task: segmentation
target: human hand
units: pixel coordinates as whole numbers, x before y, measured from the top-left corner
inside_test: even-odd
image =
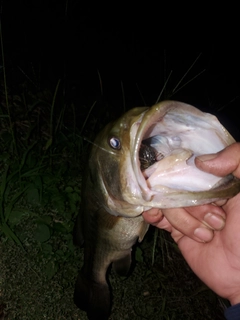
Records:
[[[206,205],[191,207],[179,208],[167,209],[161,210],[157,208],[153,208],[147,211],[143,212],[142,215],[146,222],[161,229],[169,231],[176,242],[180,239],[185,235],[194,240],[200,242],[208,242],[212,240],[214,236],[214,230],[220,230],[224,228],[225,222],[225,213],[222,208],[212,204],[206,204]]]
[[[161,212],[165,217],[155,221],[155,225],[171,232],[172,237],[177,243],[184,257],[192,269],[201,280],[219,295],[229,300],[232,305],[240,302],[240,193],[227,201],[222,207],[226,215],[226,226],[220,231],[214,231],[214,236],[211,242],[205,243],[196,242],[192,236],[192,238],[171,226],[171,221],[167,221],[164,226],[164,222],[170,216],[180,215],[179,210],[183,213],[187,208],[163,210]],[[224,176],[231,173],[240,179],[240,143],[235,143],[217,154],[211,155],[204,155],[195,160],[198,168],[207,172],[220,176]],[[194,212],[195,217],[201,217],[202,213]],[[149,221],[148,213],[144,213],[144,217]],[[204,210],[198,207],[197,210]],[[169,216],[169,210],[172,212]]]
[[[155,226],[159,228],[164,229],[171,233],[176,242],[184,235],[185,235],[199,242],[207,242],[211,241],[214,235],[214,230],[220,230],[224,228],[225,222],[225,213],[220,206],[224,204],[227,200],[220,200],[217,204],[208,204],[199,206],[180,208],[167,209],[161,210],[157,208],[152,208],[142,213],[142,215],[146,222]]]

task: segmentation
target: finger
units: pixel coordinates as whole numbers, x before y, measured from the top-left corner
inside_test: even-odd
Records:
[[[145,221],[158,228],[169,232],[176,243],[183,237],[185,236],[185,235],[181,233],[181,232],[174,228],[172,226],[166,218],[162,215],[161,210],[154,208],[151,209],[149,210],[142,213],[144,214],[142,214]]]
[[[184,208],[191,216],[195,218],[200,222],[210,228],[216,230],[222,230],[225,225],[225,220],[226,216],[223,209],[215,205],[211,204],[201,206],[189,207]],[[166,218],[164,219],[161,211],[155,208],[148,211],[143,214],[145,221],[155,226],[168,231],[171,232],[170,222]],[[178,228],[180,227],[175,227]]]
[[[222,207],[223,206],[227,203],[228,199],[223,199],[221,200],[216,200],[218,201],[214,202],[214,205]]]
[[[164,213],[166,215],[167,219],[163,217],[163,213],[160,209],[154,208],[147,211],[143,212],[143,217],[146,222],[172,233],[172,235],[175,241],[178,241],[184,234],[198,241],[202,241],[206,242],[211,240],[213,236],[213,233],[206,230],[206,227],[211,228],[216,230],[220,230],[224,227],[225,223],[225,212],[219,207],[212,204],[208,204],[203,206],[190,207],[178,209],[168,209],[170,210],[174,210],[175,216],[172,217],[171,212],[167,213],[165,208]],[[171,222],[173,225],[172,227]]]
[[[215,154],[211,154],[203,155],[196,157],[195,162],[196,166],[201,170],[214,174],[218,176],[225,176],[231,173],[235,175],[236,177],[240,178],[240,143],[234,143],[223,150]]]
[[[181,239],[185,239],[186,238],[191,239],[189,238],[183,234],[178,230],[174,228],[172,228],[171,232],[171,236],[173,239],[177,244],[180,243]],[[197,240],[199,242],[203,242],[198,240]],[[195,240],[194,242],[196,242]]]
[[[158,222],[153,224],[154,226],[158,228],[163,229],[171,233],[173,229],[172,225],[169,222],[164,216],[161,221]]]
[[[197,241],[200,242],[207,242],[211,241],[214,235],[213,230],[210,229],[206,224],[202,223],[183,208],[177,208],[175,209],[166,209],[162,210],[163,213],[165,217],[172,226],[181,233],[184,234],[192,239]]]
[[[185,209],[191,216],[196,218],[198,221],[215,230],[222,230],[225,225],[226,214],[222,208],[213,204],[206,204],[206,205],[191,207],[186,207]]]
[[[164,217],[162,211],[160,209],[156,208],[152,208],[148,210],[143,212],[142,215],[145,221],[148,223],[156,226]]]

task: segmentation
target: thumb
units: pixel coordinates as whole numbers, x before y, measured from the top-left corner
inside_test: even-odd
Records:
[[[223,150],[215,154],[210,154],[202,155],[198,157],[196,157],[195,162],[196,165],[200,170],[214,174],[214,175],[223,177],[231,173],[235,176],[239,178],[240,178],[240,143],[234,143]]]

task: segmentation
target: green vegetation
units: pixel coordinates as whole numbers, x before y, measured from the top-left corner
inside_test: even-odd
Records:
[[[45,319],[51,320],[62,319],[86,319],[85,313],[76,308],[72,300],[75,279],[82,262],[82,250],[75,249],[72,243],[72,229],[80,201],[81,181],[87,147],[81,135],[82,126],[77,130],[73,110],[62,103],[61,82],[57,83],[55,92],[51,92],[31,86],[25,82],[17,88],[9,88],[4,81],[1,92],[0,127],[0,168],[1,252],[0,266],[1,274],[1,284],[0,301],[5,313],[9,314],[8,319],[16,320]],[[113,290],[113,305],[112,320],[129,319],[223,319],[223,303],[195,277],[182,258],[176,246],[167,234],[158,232],[150,232],[141,245],[135,249],[135,266],[131,274],[126,280],[111,274],[110,279]],[[154,264],[152,254],[154,246]]]
[[[59,87],[58,83],[54,94],[37,88],[31,89],[24,82],[15,93],[6,86],[5,80],[1,93],[0,120],[0,146],[1,150],[0,159],[0,217],[1,239],[1,258],[0,262],[1,278],[1,303],[5,305],[5,311],[10,313],[10,319],[60,319],[63,315],[67,320],[69,313],[69,306],[63,307],[66,304],[58,300],[65,299],[65,292],[73,289],[76,275],[81,258],[77,254],[72,242],[72,231],[74,220],[80,200],[81,174],[84,149],[81,138],[73,127],[66,129],[63,119],[66,114],[64,108],[55,108]],[[61,274],[56,296],[54,294],[55,281]],[[56,305],[56,312],[54,307],[46,308],[46,300],[52,305]],[[72,296],[70,292],[68,304],[72,306]],[[68,278],[68,273],[72,275]]]
[[[93,116],[89,121],[89,116],[95,104],[94,100],[90,105],[75,105],[67,100],[64,91],[64,86],[59,79],[53,90],[47,89],[27,75],[19,84],[13,85],[7,82],[8,77],[3,59],[0,84],[0,247],[0,319],[19,320],[41,320],[86,319],[85,313],[77,309],[73,303],[73,293],[75,280],[83,259],[83,252],[72,245],[72,231],[81,198],[82,174],[84,170],[88,144],[82,137],[86,134],[90,142],[99,124],[99,117]],[[191,271],[168,234],[151,229],[142,244],[137,246],[134,253],[134,268],[128,278],[120,278],[111,272],[110,280],[113,291],[113,306],[111,320],[136,319],[160,320],[211,319],[223,319],[224,302],[203,285]],[[97,112],[106,115],[107,105]],[[77,123],[75,116],[80,113],[81,122]]]

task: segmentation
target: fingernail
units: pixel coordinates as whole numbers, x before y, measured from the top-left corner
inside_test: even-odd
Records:
[[[204,154],[206,155],[201,155],[195,158],[201,161],[202,162],[203,162],[214,159],[215,157],[216,159],[217,154]]]
[[[155,217],[153,216],[158,216],[160,212],[159,213],[159,209],[155,208],[152,208],[148,210],[143,211],[145,212],[150,216]]]
[[[224,227],[225,223],[225,220],[219,215],[215,215],[211,213],[207,213],[204,218],[204,220],[208,225],[216,230],[220,230]]]
[[[209,229],[202,227],[198,227],[200,228],[195,229],[194,234],[197,238],[203,242],[207,242],[211,241],[211,240],[213,236],[213,232]]]

